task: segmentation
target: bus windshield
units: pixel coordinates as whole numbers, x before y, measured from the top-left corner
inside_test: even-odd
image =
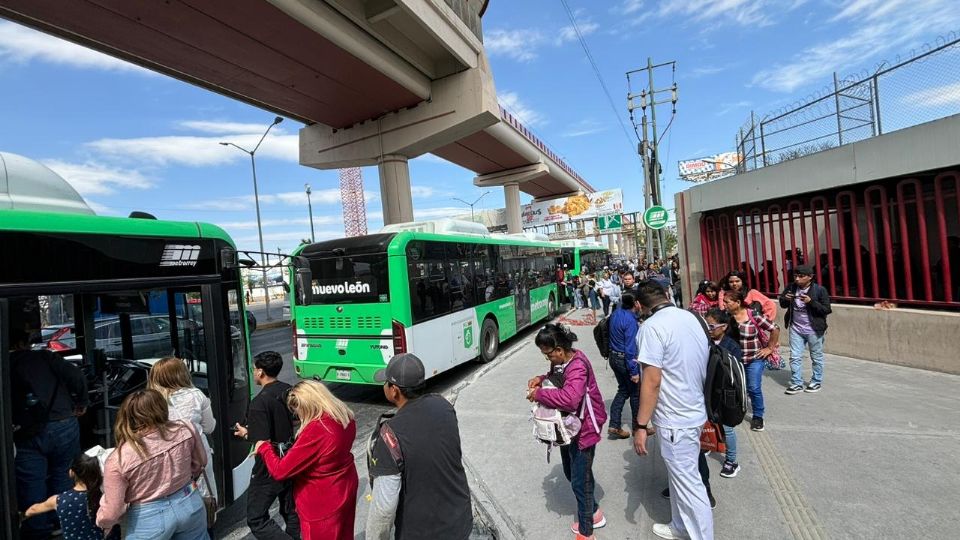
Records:
[[[369,303],[389,303],[387,253],[344,256],[334,256],[319,258],[309,257],[312,276],[312,304],[346,304]]]

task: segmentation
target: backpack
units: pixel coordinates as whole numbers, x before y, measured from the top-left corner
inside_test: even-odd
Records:
[[[587,371],[586,388],[583,401],[577,413],[564,413],[558,410],[535,402],[532,407],[533,435],[536,440],[547,445],[546,460],[550,464],[550,452],[554,446],[567,446],[579,433],[588,413],[595,428],[599,433],[600,427],[597,423],[589,393],[590,378],[595,378],[591,366],[585,362]],[[562,388],[565,379],[562,374],[555,374],[543,380],[544,388]]]
[[[701,325],[707,337],[709,345],[709,350],[706,376],[704,384],[704,395],[707,415],[709,421],[727,426],[734,427],[742,423],[746,412],[747,402],[745,371],[742,363],[726,350],[716,344],[710,335],[705,321],[701,315],[691,310]]]
[[[593,329],[593,335],[601,356],[606,360],[610,354],[610,315],[601,319]]]
[[[39,353],[45,356],[55,354],[45,350],[43,351],[18,352],[12,353],[11,388],[13,406],[12,411],[12,422],[15,427],[14,432],[14,440],[20,442],[27,441],[40,434],[49,421],[50,410],[57,397],[61,383],[49,363],[51,358],[44,358],[51,375],[56,380],[54,391],[48,402],[41,401],[34,390],[29,380],[22,375],[19,368],[20,362],[33,361],[38,360],[26,356],[32,354]]]

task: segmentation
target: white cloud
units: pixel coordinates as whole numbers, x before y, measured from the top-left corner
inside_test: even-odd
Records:
[[[447,191],[439,190],[435,188],[427,186],[421,186],[415,185],[410,187],[413,198],[415,198],[449,197],[454,195],[454,193]]]
[[[753,104],[749,101],[739,101],[735,102],[729,103],[724,103],[720,105],[718,110],[715,112],[715,116],[723,116],[733,111],[751,106]]]
[[[494,29],[484,33],[484,47],[487,53],[493,56],[502,55],[521,62],[528,62],[537,58],[536,49],[543,40],[542,34],[537,29],[526,29],[510,30]]]
[[[664,17],[678,15],[695,22],[704,21],[710,21],[715,24],[719,19],[745,26],[762,26],[772,23],[770,16],[771,12],[779,11],[777,2],[769,0],[662,0],[657,11],[658,15]]]
[[[186,204],[182,207],[188,209],[231,210],[247,210],[253,208],[255,203],[253,195],[244,195],[242,196],[225,197],[217,199]],[[307,197],[304,191],[294,191],[269,194],[259,194],[260,206],[277,205],[307,207]],[[312,190],[311,195],[311,202],[314,206],[323,205],[339,205],[341,201],[339,187],[334,189]],[[379,194],[371,191],[365,191],[365,198],[367,203],[379,199]]]
[[[0,21],[0,61],[22,64],[38,61],[84,69],[132,72],[143,74],[153,74],[153,72],[127,62],[67,41],[10,22]]]
[[[569,127],[565,132],[561,134],[564,137],[580,137],[606,131],[608,126],[600,122],[589,119],[577,122]]]
[[[288,242],[293,241],[299,243],[299,240],[310,237],[309,225],[302,231],[264,232],[263,237],[265,244],[264,249],[269,252],[273,252],[276,246],[271,247],[270,245],[277,242]],[[335,238],[339,238],[344,236],[344,230],[318,230],[314,232],[317,241]],[[250,235],[252,236],[241,237],[236,239],[238,245],[249,245],[253,246],[259,242],[259,235]]]
[[[531,108],[520,99],[519,95],[516,92],[506,91],[498,93],[498,98],[501,105],[522,123],[528,127],[532,127],[546,123],[546,118],[539,112]]]
[[[796,54],[791,60],[760,71],[752,79],[752,83],[773,91],[791,92],[805,85],[825,83],[828,76],[835,71],[852,71],[878,55],[901,51],[942,31],[950,30],[960,25],[960,10],[956,9],[954,0],[847,0],[841,6],[839,12],[829,21],[853,28],[846,31],[844,37],[831,41],[822,41]]]
[[[900,99],[900,101],[911,106],[931,107],[946,106],[956,106],[960,105],[960,83],[953,83],[933,88],[930,88],[912,93]]]
[[[611,9],[612,13],[620,15],[630,15],[640,11],[644,5],[644,0],[624,0],[621,4],[616,7]]]
[[[91,142],[86,145],[101,154],[125,162],[144,163],[166,166],[170,165],[205,166],[223,165],[243,159],[247,159],[248,155],[231,146],[217,144],[224,140],[247,149],[254,149],[262,134],[238,134],[227,137],[165,136],[124,139],[106,138]],[[275,135],[270,133],[257,151],[257,157],[267,157],[288,161],[299,162],[299,135]]]
[[[85,197],[91,194],[112,194],[119,188],[124,189],[148,189],[155,185],[139,171],[113,167],[92,161],[81,163],[72,163],[53,159],[44,161],[43,163],[70,183],[79,193]]]
[[[708,65],[706,66],[701,66],[693,69],[689,71],[691,78],[697,78],[721,73],[731,67],[730,65]]]
[[[259,136],[266,130],[269,124],[263,123],[246,123],[223,121],[224,122],[212,121],[203,121],[188,120],[178,122],[177,126],[184,129],[215,134],[255,134]],[[273,127],[269,133],[279,135],[283,134],[283,128],[279,125]]]
[[[560,29],[558,36],[554,42],[557,45],[561,45],[570,42],[574,42],[578,40],[576,30],[571,24]],[[599,24],[588,20],[582,22],[578,22],[577,26],[582,36],[586,36],[592,34],[599,29]]]

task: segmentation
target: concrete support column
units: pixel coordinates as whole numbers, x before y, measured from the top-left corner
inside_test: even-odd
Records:
[[[509,234],[515,234],[522,233],[522,227],[519,190],[519,183],[514,182],[504,184],[504,190],[506,214],[507,228]]]
[[[607,234],[607,240],[608,248],[611,254],[615,254],[618,253],[616,239],[616,235],[612,234]]]
[[[408,157],[397,154],[388,154],[382,156],[378,161],[378,169],[379,173],[384,225],[413,221],[412,199],[409,174]]]

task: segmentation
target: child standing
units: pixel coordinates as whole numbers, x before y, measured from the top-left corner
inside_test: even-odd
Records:
[[[74,488],[57,495],[52,496],[43,502],[34,504],[26,510],[25,515],[28,518],[55,510],[60,521],[64,540],[103,540],[104,531],[93,523],[101,500],[103,478],[98,459],[80,453],[74,460],[69,469],[69,476],[74,482]]]

